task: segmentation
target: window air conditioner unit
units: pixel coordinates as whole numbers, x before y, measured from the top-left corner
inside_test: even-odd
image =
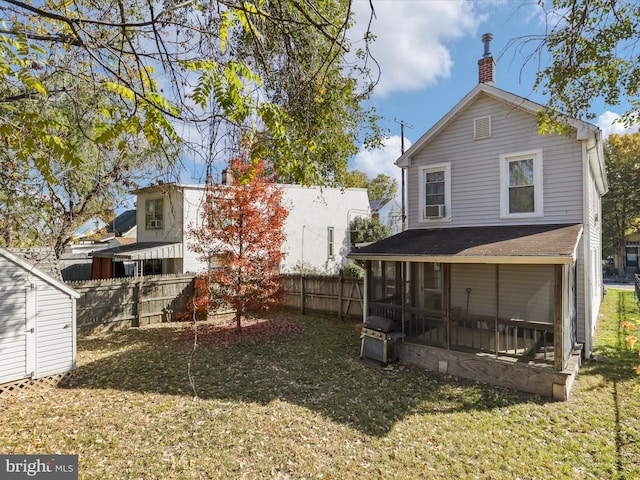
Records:
[[[151,223],[151,228],[162,228],[162,220],[152,220]]]
[[[425,217],[430,218],[441,218],[445,216],[445,205],[430,205],[425,207]]]

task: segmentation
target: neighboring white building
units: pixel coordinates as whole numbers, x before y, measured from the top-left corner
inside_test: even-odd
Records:
[[[189,247],[188,231],[201,222],[200,214],[206,192],[205,185],[166,184],[137,190],[137,242],[93,253],[92,278],[109,278],[115,275],[114,262],[135,262],[137,266],[136,273],[145,275],[174,273],[201,272],[207,267]],[[290,212],[285,225],[286,240],[282,250],[286,255],[280,270],[285,273],[301,271],[335,275],[347,261],[346,256],[350,250],[349,223],[358,216],[370,217],[369,201],[366,189],[343,189],[312,187],[305,187],[297,185],[278,185],[283,191],[283,202]]]

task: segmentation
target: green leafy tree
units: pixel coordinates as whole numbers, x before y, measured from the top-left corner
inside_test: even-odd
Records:
[[[618,275],[624,275],[625,236],[640,228],[640,191],[638,187],[640,183],[640,133],[624,135],[610,135],[604,145],[609,192],[603,198],[602,204],[603,224],[603,254],[607,256],[615,253],[618,258]]]
[[[380,173],[373,179],[369,183],[368,187],[367,187],[369,198],[373,200],[385,200],[394,198],[398,189],[398,183],[396,179],[392,179],[390,176]]]
[[[350,224],[351,245],[354,247],[359,243],[370,242],[374,242],[389,237],[391,233],[390,229],[375,218],[361,217],[356,217]]]
[[[137,186],[137,181],[145,179],[162,169],[164,156],[158,146],[150,145],[142,131],[129,131],[111,132],[98,142],[92,141],[96,136],[105,135],[104,125],[94,113],[114,99],[97,96],[93,90],[87,91],[84,85],[75,85],[73,102],[67,100],[65,95],[40,105],[35,99],[23,100],[21,114],[47,118],[49,135],[58,138],[62,144],[69,145],[79,159],[70,163],[60,151],[50,147],[47,139],[37,138],[31,139],[31,152],[38,152],[36,156],[14,156],[15,150],[5,144],[0,144],[0,160],[7,168],[3,171],[10,172],[0,184],[0,223],[6,227],[2,242],[5,246],[14,247],[42,244],[52,245],[58,259],[79,227],[91,218],[108,216],[113,210],[119,196]],[[74,79],[69,78],[66,85],[73,85]],[[41,168],[34,168],[34,162]]]
[[[370,180],[368,176],[363,172],[356,170],[347,172],[345,179],[344,186],[347,188],[367,188],[369,184]]]
[[[548,21],[548,34],[537,44],[536,53],[542,53],[545,49],[551,54],[551,64],[539,71],[535,88],[542,89],[549,99],[550,110],[542,113],[542,127],[564,130],[562,117],[552,112],[561,112],[571,117],[592,119],[596,116],[590,110],[595,99],[602,99],[610,106],[618,105],[624,98],[631,106],[621,119],[628,126],[640,120],[640,62],[635,47],[640,39],[640,10],[636,1],[618,0],[554,0],[550,2],[537,2],[545,10]],[[531,38],[515,40],[524,43],[536,40]],[[535,53],[528,55],[529,59],[540,58]]]
[[[347,188],[367,188],[369,200],[384,200],[394,198],[398,189],[398,181],[385,174],[380,173],[375,178],[371,179],[364,173],[357,170],[347,172],[347,174],[344,185]]]
[[[50,116],[36,115],[29,102],[51,106],[64,103],[74,107],[76,89],[91,91],[106,102],[93,112],[93,121],[101,126],[90,139],[99,147],[125,134],[141,134],[150,145],[180,144],[179,129],[187,128],[214,128],[207,145],[192,145],[194,149],[207,150],[208,162],[221,155],[215,146],[224,135],[230,149],[249,148],[256,157],[267,158],[282,178],[307,183],[333,183],[341,180],[359,134],[375,124],[376,117],[360,108],[370,91],[369,86],[359,89],[357,80],[362,70],[348,71],[345,56],[351,47],[345,35],[350,21],[350,1],[340,0],[316,3],[281,0],[223,0],[168,3],[141,2],[136,0],[112,1],[40,2],[33,4],[19,0],[0,0],[0,139],[11,157],[29,162],[51,181],[50,154],[55,154],[71,169],[87,160],[79,148]],[[116,144],[122,151],[130,148],[125,142]],[[78,126],[65,125],[67,131]]]

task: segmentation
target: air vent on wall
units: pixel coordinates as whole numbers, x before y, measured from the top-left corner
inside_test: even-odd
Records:
[[[488,117],[483,117],[474,119],[474,139],[483,139],[491,137],[491,116],[486,116]]]

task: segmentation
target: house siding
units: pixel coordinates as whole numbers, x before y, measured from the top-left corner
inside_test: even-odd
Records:
[[[553,324],[554,288],[554,265],[500,265],[498,275],[500,308],[499,317],[504,318],[514,318],[531,321],[537,321]],[[451,264],[451,307],[460,309],[464,313],[476,315],[496,316],[496,266],[479,264]]]
[[[407,178],[409,228],[473,226],[497,224],[581,223],[583,218],[583,201],[581,165],[582,145],[580,141],[563,136],[538,134],[536,116],[485,95],[481,95],[454,119],[424,147],[413,155]],[[500,217],[500,190],[499,155],[530,151],[542,148],[543,161],[544,216],[515,219],[504,219]],[[451,219],[425,222],[420,221],[420,167],[437,164],[451,162]],[[473,119],[490,115],[492,119],[492,135],[489,139],[473,140]]]
[[[25,288],[27,275],[25,271],[3,257],[0,257],[0,305],[2,305],[2,315],[0,319],[0,383],[9,381],[26,376],[26,336],[24,332],[26,328],[26,299]]]
[[[451,308],[458,309],[464,313],[479,315],[494,316],[496,308],[496,297],[495,266],[482,264],[451,264]],[[467,288],[471,289],[468,295]],[[467,307],[467,298],[468,300],[468,310]]]
[[[161,189],[160,187],[146,192],[139,193],[137,199],[137,242],[181,242],[183,233],[182,230],[182,214],[183,205],[182,194],[180,190],[172,188]],[[145,219],[146,202],[150,200],[163,198],[163,228],[153,229],[147,229]]]
[[[583,333],[580,340],[585,344],[585,351],[588,356],[593,348],[593,337],[597,323],[597,318],[602,296],[603,287],[602,262],[602,248],[601,244],[602,232],[602,226],[601,219],[602,215],[600,197],[596,185],[594,175],[585,154],[585,166],[587,190],[585,194],[586,214],[587,218],[585,222],[585,242],[583,246],[585,259],[588,264],[585,268],[583,280],[588,279],[584,284],[584,295],[589,298],[589,303],[578,319],[579,325],[583,325],[582,329]]]

